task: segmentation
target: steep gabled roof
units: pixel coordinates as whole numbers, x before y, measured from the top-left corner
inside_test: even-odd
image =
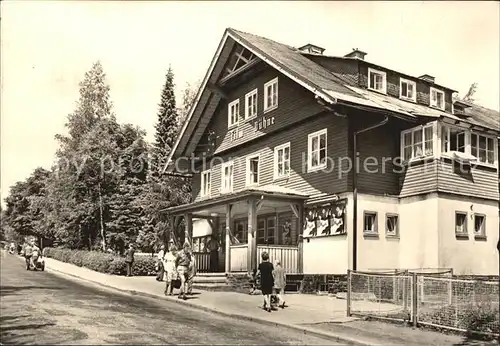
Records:
[[[487,126],[500,132],[500,112],[480,106],[481,105],[472,104],[471,107],[465,109],[465,114],[469,115],[471,119],[468,120],[473,124],[480,126]]]
[[[259,58],[286,76],[312,92],[328,104],[344,103],[348,105],[356,104],[375,109],[384,110],[384,108],[345,87],[342,81],[325,68],[315,63],[303,55],[295,48],[263,37],[227,28],[214,56],[193,104],[181,129],[178,137],[172,149],[168,162],[170,163],[172,158],[191,154],[199,139],[200,133],[194,134],[196,128],[203,132],[222,97],[210,86],[216,84],[225,63],[234,44],[240,44],[249,50]]]
[[[370,110],[380,111],[409,120],[413,120],[422,115],[426,116],[430,115],[455,118],[450,114],[443,112],[434,112],[429,107],[421,106],[415,109],[416,106],[405,102],[396,102],[394,98],[372,95],[374,93],[351,87],[346,86],[344,82],[328,70],[310,59],[298,49],[260,36],[228,28],[225,32],[196,97],[196,98],[170,154],[168,162],[177,157],[191,155],[217,107],[221,99],[221,95],[217,91],[216,85],[227,60],[235,44],[239,44],[263,61],[300,85],[313,93],[326,104],[341,104],[356,107],[363,107]],[[491,114],[487,115],[482,110],[475,118],[482,126],[491,127]]]

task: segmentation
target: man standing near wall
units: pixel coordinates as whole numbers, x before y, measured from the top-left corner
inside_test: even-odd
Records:
[[[135,251],[132,244],[130,244],[125,256],[125,260],[127,268],[127,275],[128,277],[133,276],[133,264],[135,255]]]
[[[157,262],[158,270],[156,280],[159,281],[163,281],[164,273],[164,264],[163,266],[164,261],[165,249],[165,245],[161,245],[160,249],[157,256]]]

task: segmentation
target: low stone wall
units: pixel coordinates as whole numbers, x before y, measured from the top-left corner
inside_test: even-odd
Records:
[[[316,294],[320,292],[335,294],[342,292],[347,292],[347,275],[345,274],[336,275],[330,274],[289,274],[287,277],[287,286],[285,290],[289,292],[295,292],[309,294]],[[244,293],[248,293],[252,285],[252,277],[246,273],[229,273],[226,277],[228,286],[234,291]]]
[[[230,287],[232,291],[243,293],[249,293],[252,286],[252,278],[250,274],[246,273],[228,273],[226,276],[227,283],[229,287]]]
[[[330,274],[304,274],[302,279],[302,283],[299,292],[302,293],[310,293],[327,292],[332,294],[336,294],[340,292],[347,292],[347,274],[336,274],[338,275]]]

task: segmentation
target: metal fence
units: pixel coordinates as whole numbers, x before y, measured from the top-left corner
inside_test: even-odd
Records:
[[[412,310],[413,292],[411,288],[413,285],[413,276],[401,271],[388,270],[386,273],[362,272],[356,272],[350,271],[348,278],[348,291],[347,295],[348,303],[348,315],[361,315],[403,321],[411,321],[413,314]]]
[[[451,270],[437,269],[433,270],[429,268],[424,270],[391,270],[387,269],[380,272],[369,271],[365,272],[349,271],[348,276],[347,310],[348,316],[353,315],[412,322],[415,327],[419,324],[465,332],[472,332],[499,335],[499,281],[464,280],[454,279]]]
[[[417,318],[417,323],[462,331],[469,331],[495,334],[499,334],[499,282],[489,281],[463,280],[422,276],[417,279]]]

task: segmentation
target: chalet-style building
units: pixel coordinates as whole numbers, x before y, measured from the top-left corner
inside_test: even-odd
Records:
[[[289,273],[322,274],[345,274],[348,269],[453,268],[455,274],[496,275],[499,270],[497,243],[499,239],[499,152],[500,116],[498,112],[452,99],[454,90],[440,84],[430,75],[415,77],[365,61],[366,53],[356,49],[341,57],[325,55],[323,48],[310,44],[296,48],[248,33],[227,29],[218,47],[196,99],[171,153],[168,171],[193,174],[193,202],[168,209],[171,215],[185,218],[186,234],[193,244],[200,270],[216,272],[249,272],[257,267],[262,252],[267,250],[272,260],[279,259]],[[208,254],[219,243],[217,258]]]

